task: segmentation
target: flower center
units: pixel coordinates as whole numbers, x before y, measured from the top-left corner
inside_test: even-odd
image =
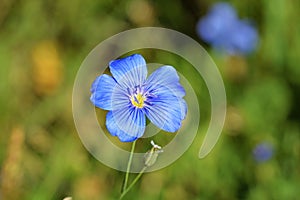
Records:
[[[140,93],[138,93],[133,95],[132,95],[130,99],[132,104],[133,105],[138,108],[143,108],[144,106],[144,102],[146,98]]]

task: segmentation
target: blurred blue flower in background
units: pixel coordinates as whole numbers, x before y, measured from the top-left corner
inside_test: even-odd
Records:
[[[200,38],[211,45],[214,49],[231,54],[240,54],[244,55],[253,52],[257,46],[258,40],[258,34],[256,29],[252,25],[249,21],[245,20],[239,20],[234,9],[230,4],[222,2],[224,3],[217,3],[210,9],[208,14],[199,20],[197,24],[197,32]]]
[[[182,121],[185,117],[187,112],[187,106],[184,99],[185,91],[179,82],[179,77],[175,69],[171,66],[163,66],[154,71],[146,80],[147,74],[147,67],[144,59],[140,54],[135,54],[121,59],[110,61],[109,67],[113,77],[104,74],[96,78],[91,87],[91,95],[90,99],[95,106],[109,111],[106,117],[106,126],[111,135],[116,136],[123,142],[131,142],[141,137],[145,131],[146,121],[146,115],[150,121],[161,129],[170,132],[175,132],[180,128]]]
[[[258,162],[264,162],[270,159],[273,155],[273,148],[271,144],[264,142],[262,143],[261,143],[255,146],[254,150],[253,148],[253,153],[254,159]]]
[[[216,40],[222,40],[219,38],[223,36],[230,30],[231,26],[232,28],[237,19],[235,11],[229,4],[225,3],[216,3],[211,9],[209,13],[198,22],[197,27],[197,31],[201,38],[205,41],[209,43],[214,43],[219,42]]]

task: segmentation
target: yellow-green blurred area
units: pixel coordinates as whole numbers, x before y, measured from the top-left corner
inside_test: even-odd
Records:
[[[102,164],[90,155],[82,144],[76,131],[72,116],[72,89],[76,73],[85,57],[98,43],[111,36],[127,29],[146,26],[156,26],[170,28],[181,32],[195,39],[206,48],[218,66],[224,80],[227,94],[228,106],[226,121],[222,135],[214,150],[204,159],[198,159],[198,153],[210,116],[210,97],[202,80],[182,62],[174,60],[169,63],[180,63],[176,67],[190,82],[197,93],[201,109],[201,119],[199,132],[194,142],[185,154],[170,166],[158,171],[145,174],[125,199],[162,199],[166,200],[201,199],[247,199],[251,200],[278,199],[298,199],[300,194],[300,111],[298,103],[300,102],[300,11],[300,1],[294,0],[230,1],[240,17],[252,19],[256,23],[260,40],[257,50],[247,57],[225,56],[216,53],[196,35],[196,23],[216,1],[208,0],[152,0],[134,0],[122,1],[114,0],[86,1],[74,0],[46,1],[34,0],[0,0],[0,7],[0,136],[0,200],[26,199],[31,200],[61,199],[70,196],[77,200],[118,199],[122,185],[124,174]],[[267,143],[272,147],[273,156],[261,162],[256,161],[252,151],[261,143]],[[164,60],[164,53],[157,52],[155,57]],[[152,147],[141,140],[137,145]],[[146,54],[146,60],[151,60],[151,54]]]

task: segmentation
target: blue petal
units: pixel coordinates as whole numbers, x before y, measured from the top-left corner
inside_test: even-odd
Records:
[[[187,104],[185,100],[183,99],[182,98],[180,102],[181,114],[181,120],[185,119],[187,112]]]
[[[110,70],[113,76],[119,84],[126,86],[128,88],[132,88],[136,86],[141,85],[143,84],[147,76],[147,70],[146,63],[144,59],[141,55],[137,54],[133,54],[133,55],[120,59],[112,61],[109,64]]]
[[[218,16],[222,17],[225,20],[231,20],[237,18],[235,9],[233,8],[231,4],[224,2],[219,2],[214,4],[209,11],[209,15]]]
[[[251,53],[257,47],[258,39],[258,34],[256,29],[247,21],[239,21],[239,22],[236,26],[235,31],[232,35],[232,44],[235,49],[237,53],[246,54]]]
[[[168,92],[171,91],[173,96],[174,95],[178,97],[182,97],[185,95],[185,91],[183,87],[180,85],[179,81],[179,77],[175,69],[171,66],[164,66],[159,68],[150,75],[146,82],[146,90],[150,93],[156,95],[163,93],[166,88],[168,88]]]
[[[128,108],[127,106],[126,108],[117,110],[111,111],[107,114],[106,121],[106,126],[111,135],[116,136],[123,142],[131,142],[139,138],[144,134],[146,122],[144,113],[141,109],[137,109],[133,107]]]
[[[156,93],[155,97],[150,100],[148,106],[144,107],[144,111],[146,115],[152,123],[159,127],[161,129],[170,132],[174,132],[178,130],[181,126],[181,124],[182,120],[186,117],[187,109],[187,105],[185,101],[180,97],[176,96],[174,96],[174,91],[167,87],[160,87],[159,92],[160,93]]]
[[[208,14],[200,20],[197,24],[197,32],[200,37],[206,42],[211,43],[209,44],[215,43],[219,44],[218,43],[227,39],[228,35],[229,37],[231,33],[230,31],[232,27],[233,27],[237,20],[237,17],[234,9],[230,4],[226,3],[216,3],[210,10]],[[221,37],[222,39],[219,38]]]
[[[112,108],[112,93],[115,87],[116,83],[116,82],[112,77],[105,74],[104,75],[98,76],[91,86],[91,94],[92,92],[90,99],[92,103],[96,106],[105,110],[111,110]]]

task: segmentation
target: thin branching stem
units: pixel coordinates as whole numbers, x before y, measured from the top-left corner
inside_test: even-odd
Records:
[[[122,194],[124,190],[125,192],[128,182],[129,175],[132,162],[132,160],[134,152],[136,141],[136,139],[132,144],[131,151],[129,159],[127,166],[126,175],[125,173],[125,178],[122,190]]]
[[[140,178],[146,169],[148,167],[144,167],[139,173],[133,181],[129,186],[129,187],[124,190],[121,195],[119,199],[120,200],[126,195],[129,190],[130,192],[130,190],[136,183]]]

